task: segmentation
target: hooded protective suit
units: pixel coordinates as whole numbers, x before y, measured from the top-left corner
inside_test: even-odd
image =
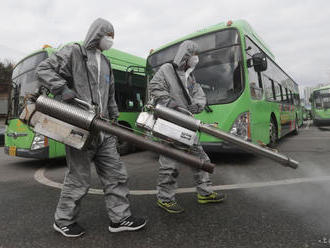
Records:
[[[172,107],[176,107],[178,106],[187,109],[188,103],[187,99],[185,97],[181,87],[180,86],[172,64],[168,63],[162,65],[152,79],[149,84],[149,94],[150,98],[154,100],[156,104],[159,103],[171,108]],[[189,40],[187,40],[181,44],[179,48],[173,61],[174,66],[175,65],[177,73],[183,83],[183,84],[187,86],[187,92],[189,93],[192,105],[197,103],[198,109],[196,113],[203,111],[206,103],[205,95],[202,89],[198,83],[197,84],[195,78],[192,73],[189,76],[186,83],[186,79],[185,75],[187,60],[192,56],[198,52],[197,44]]]
[[[185,72],[187,68],[187,62],[189,58],[198,52],[197,44],[192,41],[187,40],[180,45],[173,61],[174,67],[171,63],[166,63],[161,66],[152,79],[149,84],[149,94],[151,101],[155,104],[161,104],[171,108],[181,107],[187,109],[188,107],[188,102],[179,83],[174,70],[175,66],[178,75],[183,83],[184,84],[191,100],[191,104],[195,104],[199,107],[194,114],[200,113],[204,109],[206,102],[206,97],[200,85],[196,81],[194,76],[190,74],[186,82]],[[180,163],[168,157],[160,155],[159,161],[160,165],[158,183],[158,200],[165,202],[175,201],[175,191],[177,187],[176,179],[178,175],[177,165]],[[213,192],[208,188],[211,184],[208,173],[200,170],[193,169],[194,171],[194,179],[197,191],[201,195],[208,195]],[[209,158],[200,145],[197,145],[190,150],[192,154],[199,157],[204,160],[209,161]]]
[[[42,85],[49,89],[52,94],[60,96],[71,90],[75,93],[77,98],[92,103],[92,99],[98,105],[102,115],[107,118],[117,118],[119,114],[115,100],[114,79],[109,60],[98,50],[99,40],[106,34],[114,31],[112,24],[103,19],[99,18],[93,22],[88,31],[82,47],[86,51],[87,57],[87,66],[88,74],[86,72],[86,65],[79,46],[75,44],[65,46],[40,64],[37,69],[37,74]],[[120,160],[116,147],[116,137],[100,133],[92,142],[86,151],[82,151],[66,146],[66,150],[68,170],[65,177],[60,199],[55,214],[55,222],[60,226],[66,226],[76,222],[80,207],[80,202],[84,195],[86,195],[90,185],[91,171],[91,163],[94,162],[98,174],[104,190],[106,206],[109,217],[113,223],[117,223],[131,215],[129,207],[129,202],[127,198],[129,191],[127,185],[128,176],[125,166]],[[88,75],[91,86],[92,91],[91,93],[88,81]]]

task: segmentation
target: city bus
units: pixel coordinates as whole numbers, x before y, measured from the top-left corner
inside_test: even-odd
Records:
[[[48,57],[58,49],[48,46],[44,46],[43,48],[27,56],[17,63],[13,70],[9,109],[8,110],[8,117],[6,123],[7,126],[5,134],[5,145],[4,150],[6,154],[14,156],[43,159],[48,159],[61,157],[65,156],[65,147],[63,144],[33,132],[34,131],[18,119],[24,105],[25,98],[28,94],[35,93],[40,86],[37,80],[35,70],[39,63]],[[142,109],[146,94],[146,83],[145,68],[146,60],[142,58],[112,48],[112,49],[103,52],[106,57],[110,59],[115,79],[116,100],[120,114],[118,121],[119,124],[126,127],[135,132],[139,132],[135,127],[135,122],[138,114]],[[134,146],[127,142],[119,140],[117,146],[118,150],[122,155],[134,151]]]
[[[154,74],[162,64],[172,62],[179,46],[184,40],[191,40],[197,43],[199,47],[199,62],[194,71],[195,78],[205,92],[207,100],[207,105],[202,113],[195,116],[204,122],[216,126],[225,131],[258,144],[264,145],[275,146],[280,138],[291,132],[297,134],[299,127],[302,123],[302,117],[298,85],[276,62],[275,57],[267,46],[246,21],[239,20],[219,23],[183,37],[151,51],[147,59],[147,78],[149,82]],[[200,139],[204,147],[209,151],[230,148],[234,148],[227,143],[202,133]]]
[[[311,95],[311,100],[310,98],[311,104],[311,112],[314,125],[319,126],[330,126],[330,85],[328,86],[323,87],[316,89],[314,89]]]

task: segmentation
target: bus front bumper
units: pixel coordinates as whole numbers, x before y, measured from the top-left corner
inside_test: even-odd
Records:
[[[14,153],[9,149],[13,149],[7,146],[6,146],[4,148],[4,153],[11,156],[14,156],[27,158],[46,159],[50,158],[49,157],[49,147],[33,150],[28,149],[16,148]]]
[[[314,125],[319,126],[330,126],[330,118],[326,119],[322,119],[316,118],[313,120]]]
[[[231,143],[224,141],[222,142],[201,142],[201,144],[205,152],[215,153],[219,152],[234,153],[248,153],[244,151],[236,146],[231,144]]]

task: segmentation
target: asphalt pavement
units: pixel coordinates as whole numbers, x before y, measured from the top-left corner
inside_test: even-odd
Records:
[[[130,178],[129,185],[131,191],[130,200],[133,214],[148,217],[147,227],[137,232],[109,233],[107,229],[108,222],[99,181],[93,168],[92,173],[92,190],[83,200],[79,222],[87,231],[83,238],[69,239],[61,236],[52,229],[53,216],[60,192],[59,187],[63,180],[65,169],[65,160],[43,161],[6,156],[0,149],[0,227],[0,248],[33,247],[182,247],[324,247],[330,247],[330,129],[319,129],[308,124],[301,129],[298,136],[290,135],[282,139],[278,147],[279,151],[301,162],[300,167],[296,170],[284,167],[270,160],[249,154],[238,154],[220,153],[211,155],[212,161],[216,163],[217,167],[212,179],[215,190],[223,190],[228,196],[226,201],[220,204],[200,205],[196,200],[191,170],[185,166],[180,167],[178,202],[186,209],[183,214],[171,215],[156,206],[155,190],[158,170],[157,156],[150,152],[145,151],[123,156],[122,159],[126,164]]]

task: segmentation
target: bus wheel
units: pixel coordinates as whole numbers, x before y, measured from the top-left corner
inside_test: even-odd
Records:
[[[298,135],[299,133],[299,129],[298,120],[296,117],[295,124],[295,128],[293,132],[294,135]]]
[[[278,132],[276,123],[273,117],[272,119],[271,117],[270,122],[269,133],[270,141],[268,145],[268,146],[272,148],[276,147],[278,140]]]

